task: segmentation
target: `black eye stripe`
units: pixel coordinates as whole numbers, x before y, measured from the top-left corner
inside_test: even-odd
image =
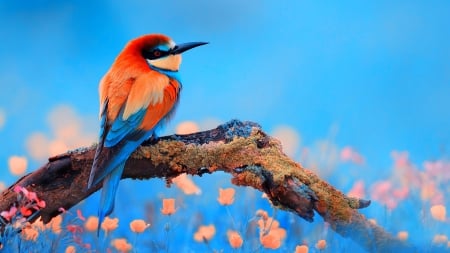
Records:
[[[142,56],[147,59],[150,60],[152,60],[164,57],[170,54],[170,52],[161,50],[159,49],[152,49],[148,50],[144,49],[143,51],[142,49]]]

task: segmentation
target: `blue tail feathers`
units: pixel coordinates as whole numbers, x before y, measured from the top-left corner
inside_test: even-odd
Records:
[[[104,178],[103,183],[103,187],[100,199],[100,204],[98,212],[98,216],[99,218],[98,222],[97,237],[100,232],[101,225],[105,217],[112,213],[114,208],[115,198],[116,192],[122,175],[123,169],[124,171],[125,162],[121,162],[117,167],[113,169],[111,173]]]

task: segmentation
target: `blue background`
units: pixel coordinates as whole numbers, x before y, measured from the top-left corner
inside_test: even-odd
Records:
[[[450,140],[450,1],[261,1],[251,0],[209,1],[205,0],[185,1],[21,1],[0,2],[0,108],[6,120],[0,130],[0,167],[3,171],[2,178],[7,185],[15,180],[7,171],[7,159],[13,155],[28,156],[26,142],[31,133],[37,131],[52,135],[47,119],[50,110],[60,105],[68,105],[83,117],[95,119],[98,112],[97,84],[126,42],[135,37],[149,33],[165,33],[178,42],[207,41],[211,44],[185,53],[181,70],[183,91],[177,114],[164,133],[171,133],[178,123],[187,120],[200,121],[211,118],[223,122],[236,118],[258,122],[269,132],[281,125],[291,126],[300,134],[302,147],[312,146],[319,139],[331,139],[339,147],[351,144],[366,158],[366,169],[376,177],[388,172],[393,161],[389,154],[394,150],[406,150],[415,164],[448,156]],[[29,158],[29,170],[36,168],[43,162]],[[97,133],[96,122],[89,131]]]

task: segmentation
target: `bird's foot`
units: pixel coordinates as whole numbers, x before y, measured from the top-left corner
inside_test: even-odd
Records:
[[[153,133],[150,137],[150,138],[145,141],[144,142],[143,144],[149,145],[153,145],[159,142],[160,139],[158,135],[157,137],[157,134]]]

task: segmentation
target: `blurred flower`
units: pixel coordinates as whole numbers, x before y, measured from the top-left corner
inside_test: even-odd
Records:
[[[258,224],[260,231],[260,242],[265,248],[276,249],[280,247],[282,242],[286,236],[286,230],[282,228],[279,227],[279,222],[270,217],[265,220],[262,218],[258,220]]]
[[[211,224],[212,225],[204,226],[200,226],[196,232],[194,234],[194,240],[198,242],[203,242],[208,241],[214,236],[216,231],[215,226]]]
[[[23,228],[21,233],[23,238],[24,239],[29,241],[32,240],[32,241],[36,241],[39,234],[39,233],[36,229],[31,226],[27,226]]]
[[[401,152],[397,151],[393,151],[392,150],[391,155],[394,160],[394,165],[396,168],[409,167],[411,164],[409,160],[409,153],[405,151]]]
[[[201,192],[200,188],[194,183],[192,179],[188,177],[189,176],[185,173],[183,173],[173,179],[172,180],[173,183],[185,193],[185,194],[190,195],[194,194],[199,195]]]
[[[27,159],[26,157],[18,156],[11,156],[8,160],[9,169],[11,173],[12,174],[18,176],[22,175],[26,172],[27,166]]]
[[[309,249],[307,245],[298,245],[297,247],[296,245],[295,252],[296,253],[308,253]]]
[[[364,157],[362,156],[350,146],[346,146],[341,150],[340,157],[343,162],[351,162],[359,165],[364,164]]]
[[[402,200],[406,198],[409,194],[409,188],[406,186],[401,187],[403,188],[395,189],[392,193],[394,197],[400,200]]]
[[[44,225],[44,224],[41,217],[39,217],[36,221],[32,222],[34,223],[31,225],[39,231],[44,231],[51,226],[50,224],[51,222],[46,225]]]
[[[377,223],[376,219],[370,219],[368,220],[371,224],[376,225]]]
[[[268,232],[270,233],[260,236],[260,242],[264,248],[274,249],[278,249],[281,245],[281,238],[275,233],[274,233]]]
[[[450,173],[448,173],[450,170],[450,163],[447,161],[443,161],[437,160],[439,161],[425,161],[423,164],[424,169],[427,175],[440,181],[446,181],[450,179]]]
[[[360,198],[364,198],[365,197],[365,193],[364,186],[365,188],[364,181],[362,180],[357,180],[359,181],[355,182],[352,188],[347,194],[350,197]]]
[[[45,205],[45,201],[40,200],[35,192],[27,190],[26,188],[18,185],[16,185],[13,190],[17,193],[23,194],[23,195],[26,199],[34,204],[33,207],[34,208],[36,209],[45,208],[46,204]]]
[[[53,156],[64,153],[64,152],[68,151],[69,148],[63,140],[58,139],[51,141],[48,145],[48,154],[49,156]]]
[[[171,215],[175,213],[176,212],[175,205],[175,199],[173,198],[166,198],[168,199],[163,199],[163,205],[161,211],[162,214],[165,215]]]
[[[77,211],[77,217],[82,221],[86,221],[86,219],[83,215],[81,210],[79,209],[77,209],[76,213]]]
[[[48,225],[50,226],[54,234],[60,234],[62,230],[61,227],[62,220],[62,216],[60,215],[53,217],[52,219]]]
[[[140,219],[136,219],[131,222],[130,223],[130,228],[132,232],[136,233],[140,233],[144,232],[146,228],[147,228],[151,225],[149,224],[147,224],[144,220]]]
[[[118,226],[119,219],[118,218],[114,218],[112,219],[108,217],[105,217],[104,221],[102,222],[101,227],[106,233],[108,233],[116,229]]]
[[[268,217],[267,219],[262,218],[257,221],[260,231],[264,233],[265,232],[279,227],[279,223],[278,221],[273,219],[272,217]]]
[[[448,237],[446,235],[440,234],[438,234],[434,236],[433,241],[434,244],[446,244],[448,241]]]
[[[439,192],[438,188],[436,186],[435,182],[434,182],[429,179],[424,179],[421,186],[421,198],[424,202],[425,201],[435,198],[438,196]],[[433,200],[432,202],[434,203]]]
[[[396,208],[400,200],[404,199],[409,195],[409,190],[406,186],[395,190],[391,182],[387,180],[383,181],[379,181],[374,183],[371,188],[371,196],[373,200],[378,201],[383,204],[389,209],[392,210]]]
[[[397,234],[397,238],[402,241],[406,241],[407,240],[409,235],[407,231],[399,231]]]
[[[218,202],[222,205],[229,205],[233,204],[234,200],[234,196],[235,192],[234,188],[227,188],[225,189],[219,188],[219,193]]]
[[[323,240],[319,240],[315,245],[316,248],[320,250],[322,250],[326,248],[326,241],[322,239]]]
[[[96,120],[93,118],[83,118],[78,115],[72,107],[65,105],[59,105],[51,110],[48,115],[48,123],[54,136],[48,137],[44,133],[37,132],[33,133],[28,137],[26,146],[29,153],[32,158],[38,160],[46,159],[50,156],[56,155],[65,152],[69,149],[74,149],[83,146],[87,146],[95,142],[97,134],[90,125],[96,124]]]
[[[446,207],[443,205],[434,205],[430,208],[431,216],[436,220],[441,221],[445,221],[446,219]]]
[[[66,227],[67,231],[68,231],[73,234],[74,237],[75,235],[83,232],[83,228],[81,226],[74,224],[68,224]]]
[[[347,146],[345,146],[341,151],[340,156],[341,160],[345,162],[346,161],[351,161],[353,150],[351,147]]]
[[[180,123],[179,123],[177,127],[176,128],[175,133],[178,134],[182,135],[187,134],[194,133],[199,131],[199,127],[198,124],[192,121],[185,121]]]
[[[273,132],[272,135],[275,139],[277,139],[281,142],[283,150],[288,156],[293,157],[297,152],[300,145],[300,136],[298,132],[293,128],[289,126],[282,125],[276,127]]]
[[[70,245],[65,249],[65,253],[76,253],[76,248],[74,246]]]
[[[236,231],[229,230],[228,232],[227,230],[227,235],[229,243],[230,244],[232,248],[236,249],[241,247],[243,243],[243,240],[239,233]]]
[[[12,221],[11,220],[16,214],[18,210],[17,207],[13,206],[9,209],[11,210],[6,211],[2,211],[0,214],[0,215],[8,221]]]
[[[22,216],[26,217],[30,216],[33,212],[31,211],[33,210],[26,206],[21,206],[20,209],[19,209]]]
[[[128,252],[132,249],[132,245],[128,243],[126,239],[124,238],[119,238],[112,240],[111,245],[118,251],[122,253],[124,253]]]
[[[86,221],[84,225],[84,226],[87,231],[94,232],[97,230],[99,219],[98,221],[98,217],[94,216],[89,216]]]

